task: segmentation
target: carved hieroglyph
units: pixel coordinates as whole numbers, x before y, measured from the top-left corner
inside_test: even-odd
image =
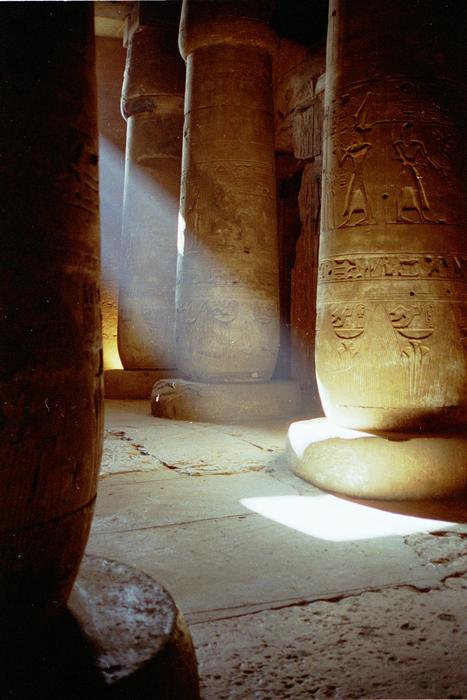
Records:
[[[129,45],[122,97],[122,111],[127,120],[127,138],[119,297],[118,346],[124,369],[155,369],[175,367],[175,309],[176,243],[179,199],[183,118],[184,66],[177,47],[178,13],[176,3],[148,3],[143,9],[145,15],[136,19]]]
[[[257,15],[254,4],[252,17],[229,14],[229,3],[186,2],[183,9],[180,38],[181,48],[187,63],[187,93],[185,115],[177,276],[177,366],[186,377],[202,381],[260,381],[271,377],[277,358],[279,331],[277,239],[271,68],[271,52],[274,42],[273,33]]]
[[[460,20],[455,2],[420,7],[416,3],[337,0],[330,5],[323,176],[323,203],[319,272],[316,364],[321,395],[328,417],[349,428],[400,430],[454,426],[464,420],[466,409],[466,236],[465,117],[462,37],[456,29]]]

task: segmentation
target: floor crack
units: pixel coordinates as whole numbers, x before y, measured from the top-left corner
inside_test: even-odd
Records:
[[[92,535],[100,535],[123,534],[140,532],[148,530],[154,530],[164,528],[168,528],[191,525],[219,520],[236,519],[243,519],[257,516],[255,513],[241,513],[222,516],[216,516],[205,518],[194,519],[186,521],[160,524],[156,524],[132,528],[122,529],[94,531]]]
[[[358,598],[367,593],[376,593],[388,590],[410,589],[418,593],[425,593],[441,588],[441,581],[436,585],[430,585],[401,583],[389,584],[378,587],[371,587],[323,596],[305,598],[282,603],[271,601],[268,607],[263,607],[257,610],[234,613],[220,617],[216,617],[211,620],[194,621],[190,620],[190,626],[212,622],[232,619],[276,611],[297,607],[303,607],[322,602],[327,603],[338,603],[344,600],[352,598]],[[217,612],[215,610],[199,611],[192,614],[207,614]],[[242,609],[248,607],[248,603],[238,607]]]

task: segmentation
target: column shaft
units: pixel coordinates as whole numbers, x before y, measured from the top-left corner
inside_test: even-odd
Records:
[[[124,369],[162,369],[175,367],[175,309],[176,241],[179,197],[183,119],[184,65],[179,55],[177,43],[179,8],[177,3],[142,3],[135,19],[129,44],[122,98],[122,111],[127,120],[127,144],[120,275],[118,339],[119,352]]]
[[[390,499],[421,499],[453,495],[467,489],[466,433],[467,403],[466,381],[467,257],[465,211],[467,180],[465,157],[466,88],[465,83],[465,6],[453,0],[441,3],[369,0],[333,0],[330,5],[327,54],[322,216],[319,261],[316,357],[317,380],[327,419],[298,422],[289,428],[289,444],[294,472],[321,487],[359,497]]]
[[[243,6],[236,11],[227,3],[185,2],[180,39],[182,52],[187,62],[187,91],[185,111],[177,290],[177,366],[187,378],[208,382],[266,380],[271,378],[277,360],[279,326],[277,237],[271,59],[274,35],[258,14],[249,15]]]
[[[317,349],[316,362],[322,400],[328,417],[345,427],[378,430],[438,430],[463,425],[467,416],[466,373],[467,262],[465,204],[467,191],[465,157],[465,21],[463,4],[453,2],[424,5],[400,0],[390,3],[361,0],[337,0],[332,3],[328,39],[323,209],[318,294]]]
[[[4,7],[1,36],[4,53],[0,74],[3,106],[1,140],[2,243],[0,254],[1,343],[0,348],[0,543],[0,615],[28,614],[66,602],[87,540],[94,504],[102,438],[101,384],[102,362],[99,300],[99,262],[96,115],[92,6],[86,3],[40,3],[29,7],[27,23],[21,4]]]

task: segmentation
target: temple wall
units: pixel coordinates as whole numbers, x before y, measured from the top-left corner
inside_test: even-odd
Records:
[[[275,126],[278,185],[279,237],[281,256],[281,312],[283,324],[282,351],[281,356],[283,367],[287,362],[292,377],[298,380],[303,390],[315,391],[314,364],[315,303],[320,203],[322,121],[323,117],[323,76],[325,68],[325,48],[323,43],[312,49],[283,38],[275,62]]]

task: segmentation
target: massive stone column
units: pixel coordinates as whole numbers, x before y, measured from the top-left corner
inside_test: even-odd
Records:
[[[466,368],[467,271],[466,216],[467,177],[466,162],[465,8],[459,3],[381,2],[377,0],[334,0],[330,6],[327,59],[325,148],[323,174],[323,208],[319,266],[316,365],[320,393],[327,417],[336,425],[353,430],[341,436],[336,426],[313,424],[314,437],[296,469],[316,483],[352,494],[399,498],[444,495],[466,487],[467,471],[465,428],[467,415]]]
[[[21,4],[12,3],[3,8],[1,38],[3,57],[0,74],[2,100],[1,159],[1,212],[2,244],[0,250],[0,390],[0,614],[3,630],[5,617],[26,616],[63,605],[69,594],[85,546],[94,506],[102,436],[101,384],[102,362],[99,298],[99,260],[96,116],[92,7],[86,3],[41,3],[28,7],[28,22]]]
[[[199,700],[196,660],[187,628],[169,594],[152,580],[125,566],[97,558],[85,558],[72,595],[72,615],[65,607],[83,555],[94,508],[102,442],[102,357],[99,294],[99,250],[96,103],[94,67],[93,4],[81,3],[39,3],[29,7],[27,23],[21,3],[9,3],[3,8],[0,39],[3,50],[0,78],[3,111],[0,138],[1,217],[0,278],[0,623],[2,631],[2,697],[111,697],[172,697]]]
[[[126,66],[122,96],[122,112],[127,121],[127,138],[119,294],[118,341],[119,354],[125,370],[160,370],[149,372],[106,372],[107,395],[118,390],[128,398],[133,398],[134,389],[143,389],[148,399],[154,381],[175,368],[175,309],[176,245],[181,164],[185,67],[178,50],[178,26],[181,6],[176,2],[139,2],[131,19]]]
[[[275,35],[267,24],[269,2],[206,2],[202,0],[187,0],[183,6],[180,30],[180,47],[187,64],[187,76],[177,274],[177,367],[189,383],[171,382],[154,388],[153,410],[158,414],[210,419],[235,414],[239,409],[242,415],[287,411],[297,398],[292,383],[270,383],[277,359],[279,340],[279,312],[276,192],[274,165],[274,130],[272,96],[271,56],[275,43]],[[207,413],[201,406],[207,397]]]

